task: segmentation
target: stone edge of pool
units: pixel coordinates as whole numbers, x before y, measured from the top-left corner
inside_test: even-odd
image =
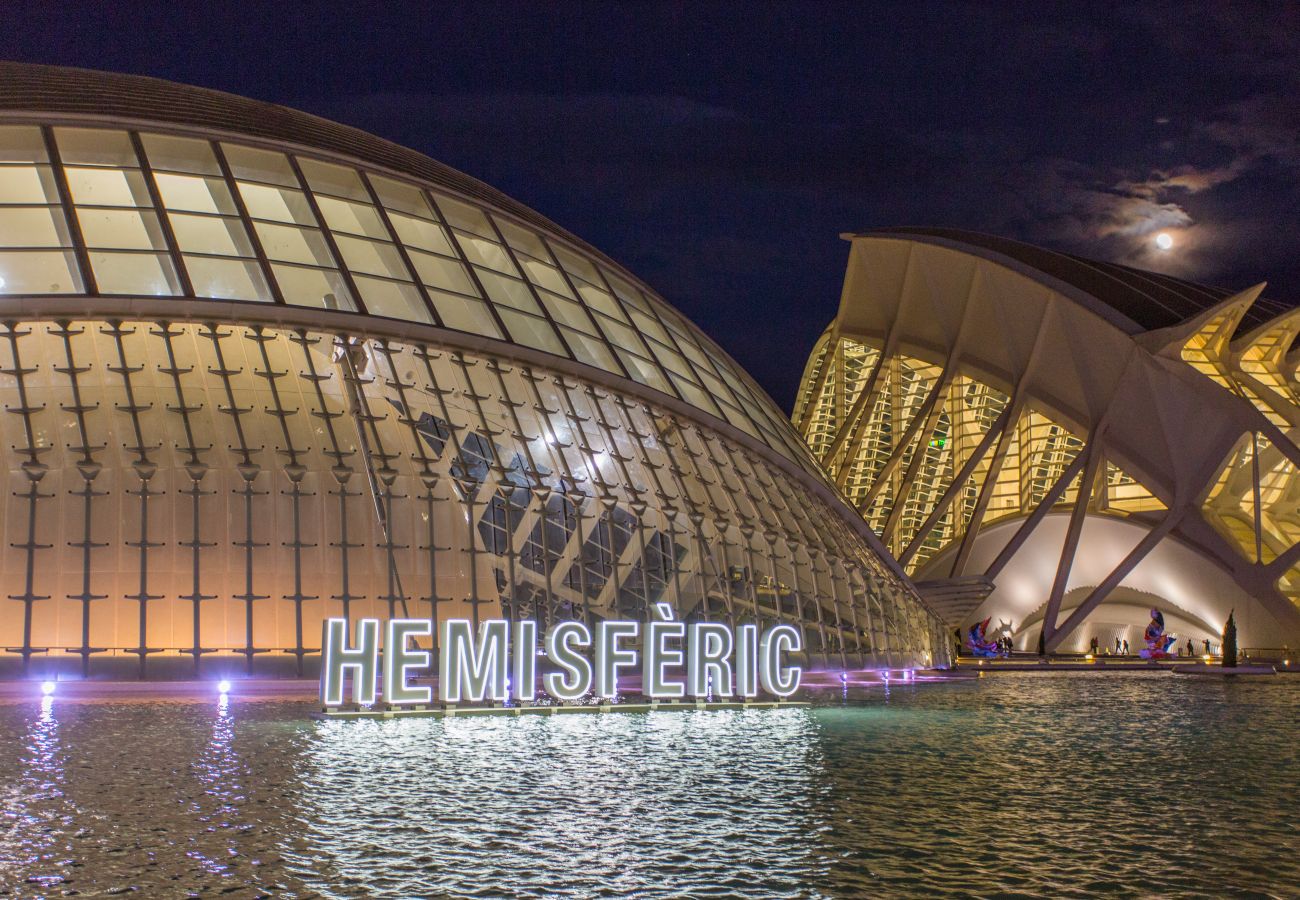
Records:
[[[1198,662],[1161,663],[1108,661],[1053,663],[989,660],[984,663],[964,661],[955,669],[876,669],[805,673],[800,692],[814,693],[847,687],[876,688],[960,682],[984,676],[1008,673],[1057,674],[1061,673],[1114,674],[1167,674],[1221,678],[1300,674],[1300,665],[1293,661],[1286,665],[1248,665],[1230,669]],[[48,692],[62,700],[133,699],[187,699],[220,696],[217,679],[171,681],[126,681],[59,679]],[[231,697],[316,700],[319,689],[317,680],[246,678],[231,677],[226,693]],[[50,682],[38,679],[0,681],[0,701],[39,697],[46,693]],[[625,681],[629,698],[637,695],[640,680],[634,677]],[[693,701],[679,705],[696,709]]]

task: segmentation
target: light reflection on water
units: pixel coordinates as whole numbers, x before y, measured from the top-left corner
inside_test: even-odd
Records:
[[[16,748],[20,755],[21,775],[16,779],[4,779],[0,860],[13,860],[26,874],[26,881],[39,890],[53,888],[61,882],[60,837],[75,819],[75,812],[65,797],[65,779],[58,720],[54,715],[52,697],[45,696],[40,699],[37,713],[27,728],[22,745]]]
[[[1153,675],[999,676],[962,684],[890,687],[889,694],[831,691],[818,709],[317,723],[306,719],[304,702],[266,701],[0,702],[0,896],[30,897],[136,889],[151,897],[236,891],[236,896],[903,896],[1034,895],[1296,896],[1300,875],[1295,799],[1300,780],[1300,681],[1282,678],[1233,684]]]
[[[293,859],[294,867],[308,870],[322,864],[349,883],[368,884],[401,896],[433,883],[458,894],[498,895],[507,883],[517,892],[651,892],[659,888],[676,895],[759,890],[794,893],[808,876],[817,836],[816,787],[821,767],[815,718],[804,710],[782,710],[400,721],[325,723],[307,755],[302,802],[311,823],[313,851],[324,851],[326,860]],[[393,871],[388,861],[416,857],[423,861],[418,872]]]

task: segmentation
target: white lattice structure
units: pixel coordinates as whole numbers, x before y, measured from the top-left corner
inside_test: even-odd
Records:
[[[1300,646],[1300,383],[1297,378],[1300,311],[1261,297],[1263,285],[1233,293],[981,235],[935,230],[903,229],[853,236],[839,314],[816,345],[806,369],[793,419],[829,473],[954,627],[992,616],[1031,651],[1042,632],[1048,649],[1083,649],[1094,635],[1106,646],[1119,636],[1136,643],[1152,606],[1160,607],[1182,638],[1217,640],[1225,618],[1235,608],[1244,646],[1276,648]]]
[[[729,356],[640,281],[594,249],[500,192],[408,149],[283,107],[145,78],[0,62],[0,426],[8,489],[0,499],[0,676],[54,672],[179,678],[233,670],[309,674],[319,650],[323,616],[429,616],[647,619],[653,603],[670,602],[680,619],[798,623],[813,666],[922,665],[946,658],[939,621],[824,475],[782,413]]]

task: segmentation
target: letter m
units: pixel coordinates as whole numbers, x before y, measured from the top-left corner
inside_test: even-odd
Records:
[[[448,619],[440,624],[439,644],[440,650],[438,691],[442,701],[450,703],[464,699],[477,702],[487,699],[504,702],[507,698],[506,688],[508,665],[508,623],[505,619],[487,620],[480,624],[477,642],[473,638],[472,625],[467,619]]]

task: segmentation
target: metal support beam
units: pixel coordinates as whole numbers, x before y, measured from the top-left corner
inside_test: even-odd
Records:
[[[962,576],[984,517],[1000,476],[1002,467],[1015,437],[1023,403],[1019,390],[1008,404],[1008,420],[1002,431],[979,493],[968,525],[949,574],[953,578]]]
[[[1053,485],[1031,514],[1022,524],[1016,533],[985,572],[985,576],[993,581],[1042,519],[1059,500],[1072,480],[1079,472],[1086,462],[1088,453],[1084,449],[1075,458]]]
[[[863,430],[875,401],[880,375],[894,349],[892,331],[882,346],[879,356],[866,382],[845,418],[844,427],[838,431],[832,444],[824,458],[824,464],[838,485],[842,487],[847,473],[861,443]],[[840,465],[834,465],[837,459],[844,460]]]
[[[1150,531],[1068,617],[1059,627],[1054,627],[1052,635],[1044,637],[1046,653],[1054,652],[1060,645],[1083,621],[1120,583],[1175,526],[1181,517],[1181,512],[1170,511],[1156,527]],[[1045,616],[1044,627],[1048,624]]]
[[[806,435],[817,404],[817,399],[821,394],[826,381],[834,367],[841,366],[842,351],[837,318],[826,336],[827,340],[821,367],[810,389],[797,426],[801,435]],[[841,376],[839,389],[842,390],[843,380]]]
[[[1086,460],[1076,499],[1072,509],[1060,558],[1047,604],[1042,627],[1047,640],[1053,639],[1056,632],[1056,619],[1076,552],[1083,525],[1086,518],[1100,465],[1104,457],[1099,436],[1095,436],[1076,457],[1085,456]]]
[[[927,425],[935,408],[951,383],[951,369],[956,355],[950,355],[949,360],[939,375],[921,407],[912,418],[899,442],[868,489],[867,493],[857,505],[859,512],[865,513],[879,496],[885,485],[901,462],[904,451],[915,440],[923,425]],[[895,499],[894,508],[899,508],[903,496],[901,492]],[[916,450],[912,458],[916,459]]]
[[[912,540],[897,559],[905,568],[919,550],[925,537],[934,529],[941,518],[972,476],[988,450],[1007,427],[1011,419],[1011,408],[1008,403],[1004,408],[943,494],[933,510],[917,531]]]

